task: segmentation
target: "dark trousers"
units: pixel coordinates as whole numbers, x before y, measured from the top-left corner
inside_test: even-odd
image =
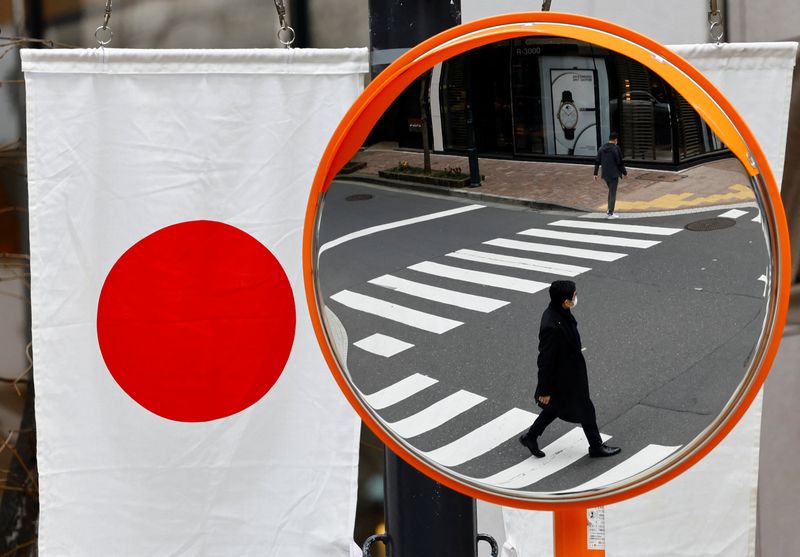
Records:
[[[608,214],[612,214],[614,211],[616,199],[616,195],[619,178],[605,180],[608,187],[608,208],[607,210]]]
[[[556,411],[550,406],[545,406],[543,410],[539,415],[530,428],[525,436],[527,439],[536,440],[557,417]],[[596,421],[593,421],[581,424],[590,447],[599,447],[602,443],[602,439]]]

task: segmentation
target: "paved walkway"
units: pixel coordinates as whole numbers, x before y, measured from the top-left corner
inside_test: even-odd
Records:
[[[607,188],[602,180],[595,182],[592,178],[593,166],[585,164],[556,163],[484,158],[479,159],[481,173],[485,178],[480,188],[449,188],[434,186],[419,186],[397,181],[388,181],[378,176],[378,171],[397,166],[402,161],[421,168],[423,155],[420,151],[401,150],[391,144],[381,143],[361,151],[353,158],[353,162],[365,162],[367,167],[347,175],[394,186],[434,191],[484,200],[536,205],[551,205],[576,209],[589,212],[606,212]],[[679,172],[645,170],[629,167],[627,178],[620,181],[615,212],[623,214],[628,213],[662,211],[750,202],[755,200],[743,167],[735,158],[701,164]],[[432,154],[432,168],[437,169],[456,166],[467,172],[468,162],[465,156]]]

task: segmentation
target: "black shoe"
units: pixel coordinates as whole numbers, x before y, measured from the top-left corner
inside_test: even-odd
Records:
[[[529,439],[524,435],[519,438],[520,442],[531,451],[532,454],[537,458],[542,458],[546,456],[544,452],[539,449],[537,441]]]
[[[611,447],[604,444],[597,447],[589,447],[589,456],[594,458],[603,457],[607,457],[615,455],[621,452],[621,449],[618,447]]]

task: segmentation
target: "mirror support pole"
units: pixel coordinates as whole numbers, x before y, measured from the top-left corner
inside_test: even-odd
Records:
[[[386,532],[389,536],[389,557],[440,557],[444,555],[455,555],[467,557],[477,557],[476,501],[436,482],[418,471],[386,448],[385,455],[384,500]]]
[[[554,538],[554,557],[605,557],[605,549],[589,549],[589,531],[592,526],[589,516],[590,509],[573,507],[553,512]],[[604,523],[599,528],[599,541],[602,540],[602,547],[605,547],[604,532]],[[605,520],[601,516],[599,520]],[[595,521],[595,525],[599,524]]]

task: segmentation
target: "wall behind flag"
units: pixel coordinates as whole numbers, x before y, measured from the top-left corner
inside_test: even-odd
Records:
[[[320,355],[305,304],[300,254],[304,213],[310,184],[329,136],[362,87],[368,67],[366,49],[305,50],[152,51],[97,49],[62,51],[22,51],[27,93],[32,275],[32,328],[36,379],[40,502],[39,554],[44,555],[348,555],[353,529],[359,422],[334,383]],[[281,297],[294,303],[296,325],[285,365],[279,364],[275,382],[217,415],[190,414],[180,400],[201,400],[203,406],[216,405],[215,393],[251,392],[266,362],[241,358],[242,352],[269,353],[276,340],[270,310]],[[247,341],[226,332],[244,323],[266,332]],[[117,291],[112,311],[105,313],[105,293]],[[164,365],[179,354],[187,366]],[[170,338],[169,346],[157,346],[158,338]],[[206,292],[209,304],[197,303]]]

